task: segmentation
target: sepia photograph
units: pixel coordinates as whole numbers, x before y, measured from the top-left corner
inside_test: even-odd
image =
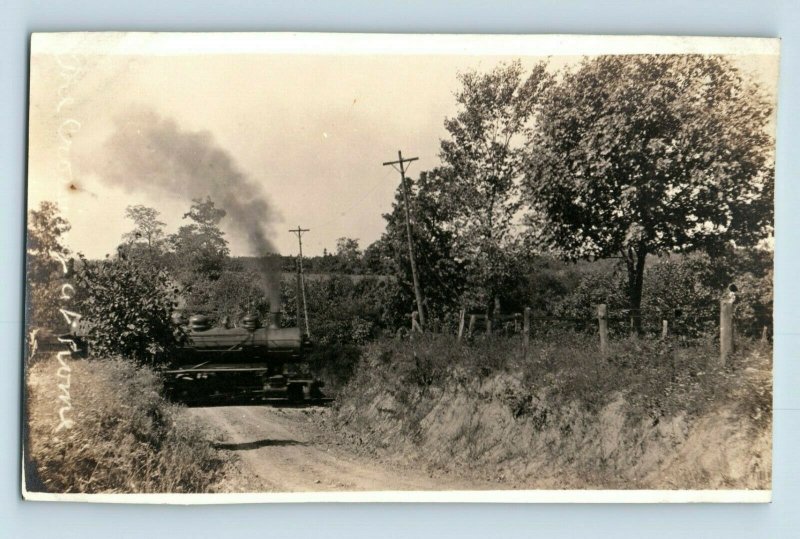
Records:
[[[772,486],[774,193],[779,39],[604,36],[321,34],[38,33],[32,35],[30,56],[22,454],[22,493],[29,500],[165,503],[224,503],[281,501],[770,502]]]

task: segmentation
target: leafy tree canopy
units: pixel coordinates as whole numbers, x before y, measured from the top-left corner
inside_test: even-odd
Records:
[[[66,263],[69,250],[63,243],[63,235],[70,230],[70,225],[60,214],[58,206],[55,202],[43,201],[38,208],[29,211],[27,231],[26,259],[28,320],[28,325],[34,327],[48,327],[53,329],[65,323],[58,311],[59,282],[64,274],[64,265],[58,260],[59,256]]]
[[[442,201],[449,206],[451,230],[455,231],[458,250],[474,267],[478,285],[484,288],[491,309],[508,276],[516,238],[512,222],[522,207],[519,188],[526,157],[524,142],[531,129],[540,96],[551,85],[552,79],[544,63],[536,65],[527,76],[519,61],[502,65],[487,73],[468,72],[460,75],[461,88],[455,93],[459,109],[455,117],[446,120],[444,125],[450,137],[440,143],[443,166],[434,175],[443,194]]]
[[[161,242],[164,238],[164,229],[165,223],[158,220],[159,212],[153,208],[142,205],[126,206],[125,214],[126,218],[131,219],[134,223],[134,230],[123,234],[123,240],[127,243],[144,243],[150,248],[154,248],[159,247]]]
[[[122,235],[122,239],[124,243],[118,246],[118,253],[122,256],[126,256],[143,264],[164,267],[164,262],[166,249],[166,237],[164,231],[165,222],[158,220],[159,212],[153,208],[141,205],[127,206],[125,216],[134,222],[134,229]]]
[[[88,325],[88,334],[92,354],[99,357],[120,356],[150,363],[158,362],[166,357],[180,337],[175,331],[170,319],[171,310],[177,305],[177,291],[164,271],[138,262],[127,257],[111,258],[96,262],[87,260],[81,256],[79,267],[76,272],[76,285],[83,292],[78,310]]]
[[[357,273],[358,268],[361,255],[358,239],[343,237],[339,237],[336,242],[336,255],[339,259],[341,266],[338,271],[348,273]]]
[[[438,170],[428,172],[423,171],[417,181],[407,178],[412,229],[412,238],[427,315],[433,319],[441,319],[459,307],[466,284],[466,263],[455,255],[455,235],[449,224],[452,220],[451,205],[446,199],[447,194],[444,190]],[[414,294],[405,223],[405,213],[402,189],[398,186],[392,212],[384,215],[387,225],[382,238],[367,250],[373,256],[382,260],[389,273],[399,274],[399,296],[395,298],[396,309],[400,314],[414,311]]]
[[[735,241],[738,245],[755,244],[772,229],[774,179],[771,135],[765,129],[773,111],[758,86],[745,79],[734,66],[722,57],[683,55],[642,55],[638,56],[604,56],[584,61],[578,68],[561,73],[557,83],[544,93],[536,124],[529,137],[524,197],[532,209],[529,219],[538,243],[569,258],[592,257],[622,257],[628,270],[628,298],[632,308],[640,307],[645,260],[648,254],[703,249],[713,253]]]
[[[210,198],[203,199],[194,199],[189,211],[184,215],[184,219],[190,219],[190,224],[181,226],[177,232],[168,238],[173,251],[173,263],[175,271],[184,282],[190,282],[197,277],[214,280],[220,277],[229,253],[228,243],[219,225],[226,214],[224,210],[217,208]]]
[[[71,226],[60,214],[58,206],[56,202],[42,201],[38,209],[29,211],[27,242],[28,268],[28,276],[38,282],[45,282],[49,280],[52,273],[61,269],[61,263],[57,260],[57,256],[66,257],[70,250],[63,244],[63,235],[70,230]]]

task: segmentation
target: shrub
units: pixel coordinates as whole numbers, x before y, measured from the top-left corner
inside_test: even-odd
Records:
[[[556,316],[577,319],[594,319],[597,304],[606,304],[610,313],[627,307],[627,299],[625,289],[625,277],[621,272],[613,271],[591,271],[584,274],[574,289],[554,306],[553,311]],[[586,329],[593,330],[596,325],[594,322],[579,323],[574,324],[575,329]]]
[[[772,280],[771,257],[751,250],[730,253],[724,258],[711,259],[707,254],[675,255],[657,259],[645,269],[641,315],[645,332],[656,333],[661,330],[661,320],[669,320],[670,333],[694,337],[713,333],[718,324],[719,300],[726,293],[729,284],[735,283],[738,289],[735,314],[739,331],[748,336],[758,336],[764,327],[772,328]],[[577,284],[563,297],[555,303],[552,310],[558,316],[573,318],[593,318],[597,304],[606,303],[611,321],[610,330],[616,334],[630,332],[628,304],[625,288],[625,275],[617,268],[599,265],[592,271],[584,272]],[[594,324],[575,324],[576,328],[594,329]]]
[[[719,309],[719,299],[723,288],[713,286],[712,266],[707,256],[693,255],[686,257],[672,257],[659,259],[656,263],[646,269],[642,306],[644,315],[652,330],[659,331],[662,318],[670,322],[670,331],[674,334],[696,336],[712,332],[718,323]]]
[[[688,256],[664,258],[646,270],[643,308],[652,313],[660,313],[674,320],[673,330],[681,334],[696,335],[715,332],[718,322],[720,297],[727,292],[729,284],[734,283],[738,289],[734,306],[737,331],[751,337],[759,336],[763,327],[771,328],[773,292],[772,277],[772,258],[759,251],[743,250],[715,260],[700,252]],[[675,316],[671,313],[679,309],[681,316]]]
[[[768,333],[771,334],[772,326],[773,300],[773,272],[771,269],[762,276],[758,276],[748,272],[738,276],[736,284],[738,289],[737,299],[734,305],[735,311],[736,329],[742,334],[754,337],[761,334],[762,329],[766,328]]]
[[[363,344],[377,336],[381,330],[387,327],[386,314],[388,310],[388,297],[393,287],[390,281],[370,276],[366,276],[355,281],[349,276],[330,275],[322,278],[306,279],[306,293],[310,330],[315,342],[320,346],[330,346],[335,344],[350,345],[358,345]],[[296,324],[297,293],[295,279],[282,281],[282,288],[284,323],[288,325]]]
[[[180,336],[176,334],[170,319],[171,310],[177,305],[177,290],[164,271],[124,258],[110,258],[97,262],[90,262],[81,256],[81,264],[76,273],[76,284],[80,292],[78,310],[88,325],[88,337],[93,356],[119,356],[152,363],[160,360],[172,349]]]
[[[63,406],[57,384],[63,380],[54,376],[59,366],[54,358],[32,365],[28,374],[28,440],[26,456],[30,459],[36,481],[27,483],[28,490],[52,492],[110,493],[117,492],[208,492],[221,479],[225,462],[218,451],[211,446],[210,436],[183,414],[181,408],[166,401],[161,395],[162,381],[154,371],[127,360],[84,360],[70,361],[71,374],[69,391],[72,408],[67,413],[73,424],[72,428],[56,430],[59,424],[58,409]]]
[[[327,346],[317,347],[308,355],[309,368],[314,374],[326,383],[326,392],[332,396],[338,393],[341,388],[346,385],[355,373],[361,357],[361,348],[353,345],[335,343]]]
[[[232,321],[238,320],[246,314],[257,314],[264,318],[270,310],[269,301],[260,285],[263,278],[253,271],[246,270],[240,271],[229,269],[224,269],[216,280],[208,279],[199,274],[181,291],[186,300],[185,307],[189,312],[202,312],[218,319],[225,317]]]

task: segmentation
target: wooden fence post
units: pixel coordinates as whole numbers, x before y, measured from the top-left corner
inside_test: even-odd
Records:
[[[664,340],[667,338],[669,330],[669,325],[668,320],[664,319],[663,321],[662,319],[662,326],[661,339]]]
[[[422,329],[419,322],[419,312],[415,310],[412,314],[412,332],[416,331],[417,332],[422,333]]]
[[[599,331],[600,341],[600,350],[602,355],[606,357],[608,350],[608,331],[607,308],[606,304],[599,304],[597,307],[597,314]]]
[[[464,330],[465,322],[465,309],[462,308],[460,311],[460,316],[458,334],[458,338],[459,342],[462,339]]]
[[[720,300],[720,367],[724,367],[729,356],[733,350],[733,302],[728,298]]]
[[[523,321],[523,340],[524,350],[526,354],[529,348],[530,332],[530,320],[531,308],[527,306],[524,310]]]

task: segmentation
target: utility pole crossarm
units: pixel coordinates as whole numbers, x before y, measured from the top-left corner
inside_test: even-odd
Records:
[[[383,163],[383,166],[387,166],[401,164],[416,161],[420,158],[417,157],[409,158],[402,159],[402,156],[401,159],[396,161],[386,162]]]
[[[418,157],[407,158],[403,158],[401,151],[398,151],[398,161],[384,162],[382,166],[391,166],[400,172],[405,214],[405,220],[410,262],[414,287],[415,297],[420,327],[425,328],[425,318],[423,308],[423,298],[418,276],[413,246],[409,205],[409,197],[405,174],[406,169],[405,164],[418,160]],[[394,166],[399,164],[399,168]]]

